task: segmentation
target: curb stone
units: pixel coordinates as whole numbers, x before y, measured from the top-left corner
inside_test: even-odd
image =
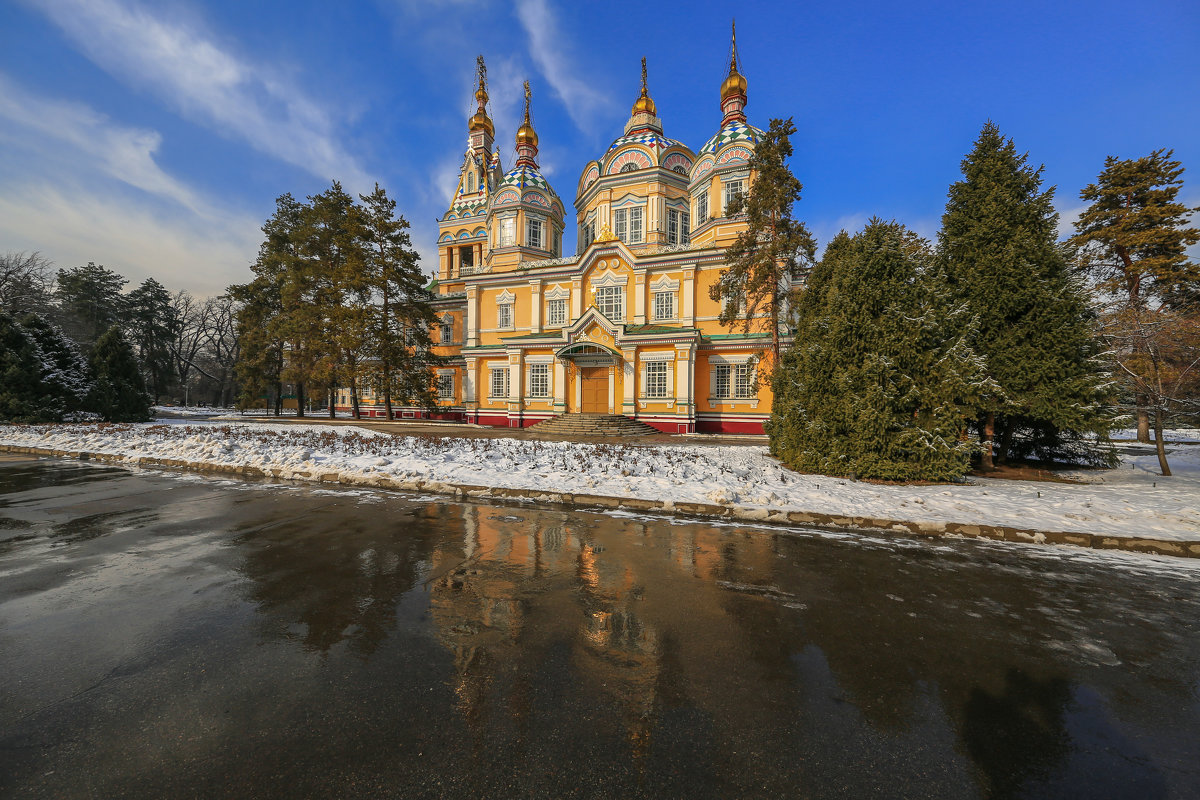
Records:
[[[236,475],[245,478],[277,478],[449,495],[460,501],[466,499],[548,503],[586,509],[617,509],[802,526],[831,530],[907,535],[927,538],[952,537],[1007,541],[1015,543],[1063,545],[1102,550],[1115,550],[1200,559],[1200,542],[1058,531],[1044,531],[975,523],[884,519],[805,511],[789,511],[687,502],[552,492],[541,489],[526,489],[437,482],[335,472],[285,471],[274,467],[268,471],[252,466],[188,461],[176,459],[6,445],[0,444],[1,452],[121,464],[143,468],[161,468]]]

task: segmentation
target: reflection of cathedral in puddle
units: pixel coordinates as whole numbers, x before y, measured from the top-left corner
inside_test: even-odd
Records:
[[[617,704],[635,757],[643,755],[648,748],[660,661],[659,634],[636,614],[641,592],[630,565],[604,562],[599,556],[603,548],[591,542],[587,530],[563,525],[544,514],[532,515],[539,523],[496,508],[466,507],[462,548],[444,549],[434,554],[434,574],[441,574],[431,589],[432,616],[441,641],[455,654],[454,687],[460,712],[477,733],[500,722],[497,705],[504,701],[512,721],[523,724],[530,711],[528,685],[540,654],[556,641],[570,641],[571,670],[580,685],[601,691]]]

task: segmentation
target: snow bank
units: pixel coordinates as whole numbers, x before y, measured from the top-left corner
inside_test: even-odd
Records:
[[[1169,456],[1176,477],[1160,478],[1152,445],[1129,446],[1120,469],[1077,474],[1084,484],[977,479],[966,485],[887,486],[788,472],[760,446],[633,445],[392,435],[351,426],[240,423],[198,425],[53,425],[0,427],[0,444],[113,454],[129,458],[152,457],[260,469],[280,476],[311,479],[330,472],[349,474],[369,483],[373,477],[679,502],[714,503],[751,509],[796,511],[902,520],[1009,526],[1017,528],[1192,541],[1200,541],[1200,445],[1175,446]]]

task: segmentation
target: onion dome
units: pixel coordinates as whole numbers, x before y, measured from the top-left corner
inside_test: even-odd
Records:
[[[721,99],[720,103],[724,116],[724,123],[727,124],[732,121],[745,121],[744,109],[747,103],[747,79],[739,72],[738,57],[736,45],[736,23],[732,29],[729,74],[721,86],[720,95]]]
[[[648,114],[652,116],[656,116],[656,105],[648,93],[647,80],[647,73],[646,58],[642,57],[642,80],[641,93],[633,105],[631,113],[632,117],[638,114]]]
[[[469,119],[469,128],[470,132],[485,131],[490,137],[494,137],[494,125],[487,112],[486,107],[489,98],[486,87],[486,68],[482,54],[477,59],[477,88],[475,92],[475,96],[477,103],[477,109],[474,115]]]
[[[538,137],[532,125],[530,114],[531,92],[528,80],[524,81],[525,104],[524,119],[516,134],[516,142],[519,160],[523,146],[533,148],[533,153],[529,154],[530,159],[535,158],[538,144]]]

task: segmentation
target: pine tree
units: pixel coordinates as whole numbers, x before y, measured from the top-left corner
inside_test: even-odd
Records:
[[[131,342],[136,350],[145,383],[156,404],[162,394],[166,393],[171,382],[174,364],[172,355],[174,343],[178,333],[178,321],[175,315],[171,295],[162,284],[153,278],[148,278],[126,297],[125,310],[126,327]]]
[[[994,430],[1000,429],[999,459],[1003,460],[1012,451],[1014,439],[1021,454],[1050,459],[1066,457],[1104,462],[1110,452],[1091,443],[1107,435],[1110,425],[1107,398],[1108,378],[1100,361],[1100,341],[1084,287],[1071,275],[1067,255],[1057,241],[1058,216],[1053,205],[1053,188],[1042,191],[1041,167],[1034,169],[990,120],[983,128],[971,152],[962,160],[963,179],[950,186],[938,247],[940,274],[955,302],[964,304],[979,327],[973,346],[986,360],[988,373],[1002,391],[985,398],[975,413],[982,443],[982,467],[991,470]]]
[[[94,384],[86,405],[87,409],[99,413],[107,422],[137,422],[148,421],[151,417],[149,403],[140,369],[132,348],[125,339],[119,326],[114,325],[96,341],[89,358]]]
[[[42,356],[35,342],[25,329],[4,311],[0,309],[0,422],[31,422],[46,421],[47,417],[41,375],[41,364]]]
[[[775,392],[772,417],[767,426],[771,452],[788,466],[799,471],[882,480],[956,480],[966,472],[974,446],[963,436],[974,405],[997,387],[984,374],[984,364],[968,343],[975,333],[963,307],[952,304],[933,274],[933,256],[927,243],[897,223],[874,219],[853,238],[843,231],[831,242],[798,301],[795,345],[784,353],[772,383]]]
[[[1200,307],[1200,266],[1189,259],[1186,248],[1200,241],[1200,230],[1188,224],[1193,209],[1177,201],[1184,169],[1171,150],[1159,149],[1140,159],[1122,160],[1109,156],[1096,183],[1083,188],[1080,197],[1091,203],[1076,222],[1072,243],[1080,247],[1080,263],[1094,279],[1100,294],[1110,300],[1103,313],[1103,326],[1119,379],[1136,417],[1139,441],[1148,442],[1152,419],[1160,468],[1165,477],[1171,474],[1161,433],[1166,420],[1179,406],[1194,405],[1194,398],[1179,396],[1178,390],[1191,385],[1197,362],[1194,349],[1179,344],[1192,340]]]
[[[373,354],[378,366],[378,383],[383,395],[387,418],[394,419],[393,402],[432,408],[436,403],[431,382],[428,378],[432,365],[430,332],[437,321],[419,266],[419,256],[412,248],[407,219],[394,213],[396,204],[377,183],[370,196],[360,196],[363,206],[363,228],[367,253],[366,266],[370,285],[378,299],[373,328]]]
[[[803,222],[793,219],[793,207],[801,197],[802,185],[786,164],[793,152],[789,137],[797,131],[790,117],[786,120],[772,119],[765,135],[757,145],[749,163],[752,179],[748,195],[734,198],[726,212],[728,216],[744,214],[747,226],[726,251],[727,268],[710,290],[711,299],[723,302],[720,323],[727,326],[740,325],[745,333],[753,326],[765,327],[772,340],[772,367],[779,363],[781,327],[786,327],[793,293],[792,284],[803,276],[815,257],[816,243]]]
[[[74,342],[55,326],[36,314],[28,314],[19,323],[36,345],[41,356],[41,404],[45,412],[43,418],[47,421],[61,421],[63,414],[80,410],[93,386],[87,361]]]
[[[55,295],[62,315],[62,326],[66,333],[82,347],[89,348],[113,325],[122,321],[125,309],[125,298],[121,291],[128,281],[124,277],[102,266],[89,262],[86,266],[58,271]]]

